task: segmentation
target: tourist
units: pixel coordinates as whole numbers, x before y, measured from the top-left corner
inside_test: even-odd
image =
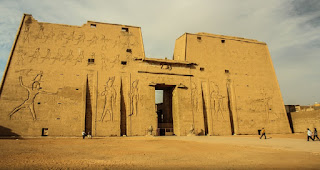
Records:
[[[85,139],[86,134],[84,130],[82,133],[83,140],[84,139]]]
[[[265,139],[266,139],[265,129],[263,128],[262,128],[260,140],[264,135]]]
[[[317,130],[318,129],[314,128],[314,134],[313,132],[314,138],[313,137],[314,141],[316,137],[320,142],[320,139],[319,139],[317,134]]]
[[[312,137],[312,133],[309,128],[306,129],[308,130],[307,133],[308,136],[307,141],[309,141],[309,138],[314,141],[314,139]]]
[[[92,139],[91,132],[92,131],[89,131],[87,136],[88,138],[89,140],[89,138]]]

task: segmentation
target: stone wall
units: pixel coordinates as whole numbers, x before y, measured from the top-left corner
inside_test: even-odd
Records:
[[[293,127],[293,131],[296,133],[302,133],[307,131],[307,128],[311,129],[313,131],[314,128],[320,129],[320,110],[316,110],[312,111],[306,111],[292,112],[290,113],[291,115]]]
[[[256,134],[258,129],[265,128],[271,133],[290,133],[290,129],[270,55],[266,43],[243,38],[202,33],[194,34],[186,33],[176,40],[174,55],[174,60],[145,58],[141,31],[140,27],[95,22],[89,21],[81,26],[74,26],[39,22],[26,13],[23,18],[6,67],[0,89],[0,135],[40,136],[43,128],[47,128],[49,136],[80,136],[82,131],[91,131],[92,136],[118,136],[122,135],[135,136],[147,135],[147,129],[151,126],[156,130],[158,125],[155,107],[155,90],[157,86],[170,87],[171,108],[163,109],[172,111],[172,123],[174,134],[180,136],[185,136],[191,131],[196,134],[211,135]]]

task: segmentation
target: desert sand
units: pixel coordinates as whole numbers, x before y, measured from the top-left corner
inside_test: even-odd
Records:
[[[0,139],[0,169],[97,169],[258,169],[272,169],[276,168],[289,169],[320,169],[320,141],[311,141],[307,142],[305,134],[291,134],[289,135],[267,135],[267,139],[261,139],[256,135],[220,136],[204,136],[182,137],[172,136],[158,137],[113,137],[85,139],[78,137],[63,138],[59,137],[24,138],[18,139]]]

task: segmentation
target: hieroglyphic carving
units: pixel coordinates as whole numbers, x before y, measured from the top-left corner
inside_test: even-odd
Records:
[[[263,97],[263,100],[262,101],[264,105],[264,111],[265,111],[267,115],[267,119],[270,120],[274,120],[280,118],[281,114],[279,114],[272,110],[272,97],[268,95],[271,95],[267,93],[266,93],[264,88],[263,90],[262,88],[261,93]]]
[[[104,91],[100,94],[103,96],[105,96],[105,99],[103,111],[101,117],[101,121],[104,121],[105,117],[107,121],[113,121],[113,115],[116,102],[116,100],[117,94],[115,89],[113,86],[115,79],[115,77],[109,77],[108,81],[106,83]]]
[[[75,64],[73,65],[77,65],[77,63],[81,63],[84,58],[84,51],[83,50],[79,50],[79,54],[75,60]]]
[[[19,76],[20,85],[25,88],[28,92],[28,96],[27,99],[23,100],[25,101],[17,107],[9,114],[9,115],[10,120],[12,116],[17,112],[23,108],[29,108],[30,111],[32,115],[33,120],[36,120],[36,114],[34,108],[34,101],[36,97],[40,92],[41,88],[40,85],[40,81],[42,77],[42,72],[40,72],[40,73],[36,75],[32,82],[31,87],[26,86],[24,85],[22,80],[22,76]]]
[[[77,45],[80,43],[84,43],[85,37],[85,33],[83,32],[81,32],[75,40],[78,41],[74,44]]]
[[[110,39],[106,38],[106,36],[102,34],[101,41],[102,41],[102,45],[101,49],[104,50],[108,49],[107,48],[107,43],[109,40]]]
[[[64,38],[66,34],[65,35],[64,31],[60,31],[56,37],[56,41],[62,41]]]
[[[115,56],[112,58],[114,59],[109,62],[113,64],[111,67],[115,66],[113,65],[119,63],[120,61],[120,55],[119,54]]]
[[[136,80],[132,83],[131,88],[131,92],[129,94],[130,99],[131,113],[128,115],[130,116],[134,115],[137,116],[138,110],[139,93],[138,91],[140,90],[138,88],[139,80]]]
[[[192,108],[194,112],[197,112],[198,110],[198,92],[196,84],[193,82],[191,84],[191,94]]]
[[[47,34],[44,35],[44,41],[42,42],[47,42],[47,40],[51,39],[52,40],[54,38],[55,34],[52,28],[51,31]]]
[[[39,39],[43,39],[44,37],[44,28],[43,24],[40,23],[39,26],[39,30],[37,34],[35,36],[34,34],[34,39],[35,41]]]
[[[220,119],[225,120],[225,119],[222,112],[223,110],[223,97],[224,96],[220,95],[219,86],[213,82],[211,82],[210,87],[210,97],[211,111],[211,115],[213,111],[213,115],[219,120]]]
[[[106,70],[107,68],[111,68],[110,69],[114,67],[115,65],[116,64],[120,62],[119,55],[117,55],[113,57],[106,57],[104,53],[101,54],[101,59],[102,63],[101,66],[102,70]]]
[[[24,30],[24,34],[25,34],[23,38],[23,43],[28,42],[29,42],[30,32],[30,26],[28,25],[26,26],[25,26]]]
[[[17,50],[17,60],[16,65],[21,65],[19,64],[23,65],[24,63],[24,59],[27,53],[28,52],[26,52],[21,48]]]
[[[42,61],[40,62],[42,63],[46,60],[50,60],[51,58],[51,50],[49,49],[47,49],[47,54],[43,57],[41,57]]]
[[[89,46],[93,45],[91,44],[96,44],[98,39],[98,38],[94,33],[94,35],[90,40],[86,40],[89,42]]]
[[[39,60],[38,59],[40,56],[40,48],[38,48],[34,51],[33,55],[29,56],[30,59],[31,57],[30,62],[32,62],[35,60]]]
[[[91,58],[94,59],[95,59],[95,53],[93,51],[91,54]]]
[[[101,58],[102,64],[101,65],[101,69],[104,70],[107,68],[107,59],[104,53],[101,54]]]
[[[73,50],[69,50],[69,54],[64,58],[63,57],[60,61],[64,62],[63,63],[64,66],[67,62],[68,62],[72,61],[74,56],[73,55]]]
[[[118,38],[120,41],[123,48],[130,48],[131,46],[135,46],[136,44],[136,40],[137,38],[131,33],[124,32],[122,36],[118,36],[120,37]]]
[[[74,31],[72,32],[71,32],[69,36],[66,37],[66,43],[65,41],[66,45],[69,41],[73,41],[75,37],[75,31]]]
[[[57,61],[61,61],[61,60],[63,57],[62,53],[60,48],[59,47],[57,54],[52,58],[53,60],[52,64],[53,64]]]

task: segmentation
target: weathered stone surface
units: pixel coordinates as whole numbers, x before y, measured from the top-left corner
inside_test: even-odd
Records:
[[[24,136],[40,136],[43,128],[48,128],[47,133],[51,136],[80,136],[83,130],[92,132],[92,136],[126,136],[146,135],[149,127],[158,128],[158,120],[155,108],[155,88],[167,88],[166,93],[170,92],[172,117],[171,122],[174,134],[184,136],[188,134],[190,127],[194,127],[194,134],[206,135],[256,134],[258,129],[264,128],[270,133],[289,133],[290,129],[279,87],[266,43],[248,39],[204,33],[191,34],[187,33],[178,38],[176,42],[173,60],[157,59],[146,58],[144,51],[140,27],[95,22],[89,21],[81,26],[74,26],[39,22],[30,15],[24,14],[7,65],[0,88],[0,125],[16,134]],[[11,135],[8,130],[0,132],[2,136]],[[151,135],[156,135],[157,130],[153,130]]]
[[[314,129],[315,128],[320,129],[320,110],[314,110],[312,111],[306,111],[292,112],[290,113],[291,115],[293,127],[294,132],[297,133],[305,133],[307,130],[308,127],[313,133]]]

